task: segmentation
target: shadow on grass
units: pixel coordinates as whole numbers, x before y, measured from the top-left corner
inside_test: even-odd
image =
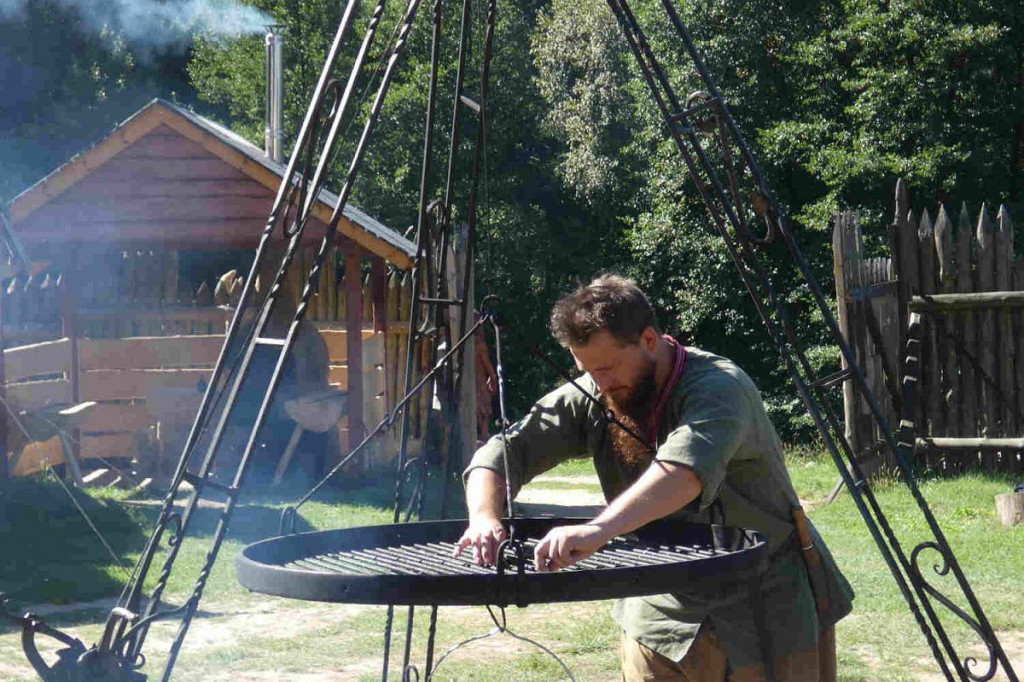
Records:
[[[45,476],[13,479],[0,482],[0,544],[3,560],[0,564],[0,592],[8,593],[14,608],[36,603],[66,604],[114,597],[120,593],[138,555],[144,550],[162,506],[163,496],[157,492],[127,500],[130,495],[123,491],[71,490],[74,501],[56,481]],[[294,532],[306,532],[325,525],[325,519],[310,521],[306,514],[325,516],[323,509],[333,510],[326,522],[341,520],[350,506],[363,507],[383,518],[393,505],[394,482],[385,477],[346,482],[344,486],[326,486],[313,497],[315,502],[299,510]],[[282,511],[296,502],[307,489],[290,488],[270,493],[258,489],[244,490],[229,522],[227,539],[247,544],[278,535]],[[211,537],[225,514],[222,504],[197,508],[186,537],[199,539]],[[97,529],[111,550],[107,549],[89,523]]]
[[[113,489],[71,490],[74,501],[55,480],[45,477],[0,481],[0,545],[4,561],[0,563],[0,591],[10,595],[9,612],[21,614],[30,609],[38,611],[47,624],[62,631],[96,633],[82,637],[88,646],[106,620],[139,554],[144,550],[164,502],[165,491],[130,493]],[[323,487],[299,512],[295,526],[296,532],[351,525],[375,524],[390,521],[394,505],[395,485],[393,477],[384,475],[352,479]],[[231,517],[226,538],[234,547],[222,547],[206,592],[224,591],[225,581],[233,581],[233,556],[238,544],[248,544],[279,534],[282,510],[297,503],[310,487],[299,484],[271,492],[251,485],[245,488]],[[216,500],[196,509],[165,594],[172,608],[183,601],[192,577],[206,559],[207,546],[226,510]],[[159,572],[166,555],[161,549],[149,572],[148,587]],[[0,622],[0,635],[15,636],[21,629],[10,622]],[[201,609],[195,616],[199,620],[220,615],[216,606]],[[100,532],[118,559],[113,558],[85,519],[85,515]],[[427,487],[428,500],[437,498],[436,485]]]

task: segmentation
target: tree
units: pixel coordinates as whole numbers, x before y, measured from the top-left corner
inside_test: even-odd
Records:
[[[781,420],[801,412],[764,332],[672,144],[665,142],[662,121],[604,2],[534,1],[500,6],[492,81],[485,184],[482,188],[478,290],[505,296],[508,316],[535,341],[546,341],[545,318],[553,300],[576,282],[604,269],[627,270],[645,285],[670,328],[698,344],[735,358],[756,377]],[[679,4],[680,13],[783,205],[790,208],[799,242],[824,287],[831,281],[829,218],[840,206],[858,209],[867,228],[882,233],[896,176],[906,176],[925,198],[1019,203],[1024,152],[1021,19],[1013,9],[983,2],[882,4],[853,0],[789,3],[784,10],[765,0],[692,0]],[[352,200],[398,230],[415,223],[429,54],[429,5],[424,5]],[[258,141],[262,135],[262,62],[257,41],[227,46],[204,42],[197,48],[189,70],[202,98],[232,112],[232,123]],[[292,131],[296,130],[337,20],[336,3],[261,0],[257,5],[285,23],[292,36],[287,113]],[[632,4],[682,97],[701,86],[657,0],[638,0]],[[454,69],[457,4],[446,3],[435,176],[444,168]],[[801,317],[797,326],[823,371],[838,361],[814,309],[790,280],[781,289]],[[520,405],[554,378],[511,349]],[[387,34],[401,8],[389,9]],[[380,40],[370,62],[383,54]]]
[[[541,2],[500,4],[491,77],[485,167],[480,189],[477,272],[479,296],[492,292],[501,298],[506,319],[528,338],[552,350],[546,327],[547,313],[556,297],[595,269],[622,259],[621,224],[612,197],[597,203],[562,184],[555,175],[558,145],[543,122],[545,111],[536,80],[536,68],[521,38],[532,34]],[[355,187],[352,202],[400,232],[416,222],[430,56],[430,4],[424,1]],[[225,45],[206,40],[197,45],[189,70],[200,97],[231,112],[231,125],[256,142],[262,137],[262,56],[254,40]],[[317,11],[287,0],[257,3],[286,27],[286,127],[294,138],[338,21],[337,12]],[[442,22],[444,34],[430,196],[441,198],[448,152],[461,4],[446,2]],[[521,409],[540,391],[554,383],[554,377],[518,344],[505,344],[505,361],[515,378],[511,381],[514,408]],[[464,212],[475,129],[469,122],[462,132],[456,177],[457,221]],[[391,4],[367,62],[372,75],[403,6]],[[474,2],[474,42],[479,52],[486,2]],[[362,29],[359,28],[334,76],[345,79]],[[475,58],[468,73],[465,92],[476,98],[479,87],[479,61]],[[356,119],[337,159],[345,160],[363,120]],[[337,189],[348,163],[338,162],[328,178],[329,187]],[[369,94],[359,101],[365,113],[377,85],[368,78],[360,81],[360,93],[370,85]],[[363,20],[361,27],[373,6],[363,4]]]
[[[782,13],[775,4],[753,0],[697,0],[678,4],[680,14],[782,204],[790,208],[799,242],[822,286],[830,287],[829,219],[840,207],[857,209],[866,227],[882,235],[895,178],[903,175],[927,199],[1020,203],[1022,159],[1022,32],[1018,12],[983,2],[882,4],[849,0],[789,4]],[[568,100],[575,122],[564,114],[565,78],[596,43],[607,44],[609,31],[595,19],[581,19],[581,12],[597,12],[600,7],[554,1],[542,30],[556,39],[534,44],[552,116],[562,116],[589,138],[576,146],[578,155],[599,147],[604,139],[620,139],[620,158],[644,159],[643,164],[618,163],[613,183],[637,182],[638,194],[618,215],[630,225],[625,234],[635,274],[684,337],[736,359],[757,378],[786,436],[796,436],[802,412],[718,237],[709,232],[708,218],[673,145],[664,142],[663,124],[634,65],[624,83],[618,61],[590,61],[587,83],[617,82],[633,96],[606,118],[584,106],[587,96]],[[701,86],[688,59],[672,59],[683,52],[657,0],[642,0],[631,4],[681,96]],[[780,288],[802,318],[798,325],[814,364],[826,370],[838,357],[811,305],[791,281]],[[574,47],[556,38],[572,34]],[[591,162],[590,171],[608,166]]]

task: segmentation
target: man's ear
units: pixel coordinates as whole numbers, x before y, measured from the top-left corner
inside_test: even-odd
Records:
[[[653,353],[656,351],[660,337],[656,331],[651,327],[647,327],[641,332],[640,343],[646,351]]]

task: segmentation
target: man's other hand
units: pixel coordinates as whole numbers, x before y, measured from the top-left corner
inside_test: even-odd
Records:
[[[492,517],[471,518],[469,525],[452,554],[453,558],[457,557],[468,547],[472,547],[473,559],[476,564],[489,566],[494,564],[497,558],[498,545],[506,539],[506,532],[500,520]]]
[[[540,572],[558,571],[590,556],[610,539],[601,525],[589,524],[554,527],[537,545],[534,556],[536,570]]]

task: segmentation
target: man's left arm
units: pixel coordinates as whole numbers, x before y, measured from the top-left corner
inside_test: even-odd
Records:
[[[552,571],[567,567],[589,556],[614,537],[628,533],[650,522],[678,511],[700,495],[702,488],[701,480],[688,466],[666,461],[655,460],[634,484],[613,500],[605,510],[592,521],[582,525],[557,527],[542,539],[535,551],[535,563],[538,571]]]

